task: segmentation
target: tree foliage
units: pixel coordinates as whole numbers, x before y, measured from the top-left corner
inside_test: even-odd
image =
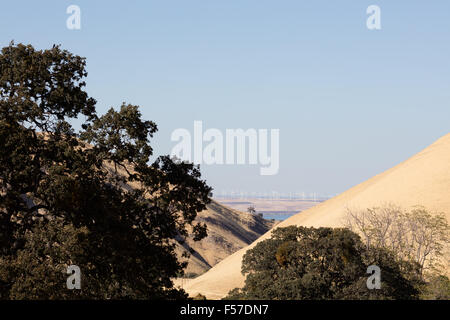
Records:
[[[417,297],[419,293],[417,287],[420,283],[417,266],[405,261],[401,263],[397,261],[393,255],[386,250],[380,249],[367,249],[362,242],[357,234],[347,229],[313,228],[291,226],[284,228],[278,228],[274,230],[271,238],[260,242],[243,256],[242,272],[246,277],[245,286],[241,289],[235,289],[229,293],[227,299],[274,299],[278,300],[293,299],[297,300],[346,299],[412,299]],[[381,270],[381,289],[369,290],[366,283],[369,276],[366,272],[369,265],[377,265]]]
[[[432,275],[428,281],[422,288],[421,297],[422,299],[431,300],[450,300],[450,280],[447,276],[443,275]]]
[[[150,162],[153,152],[149,142],[158,128],[154,122],[142,120],[138,106],[123,103],[118,112],[112,108],[104,115],[98,117],[95,107],[96,101],[85,92],[86,63],[84,59],[56,46],[48,50],[35,50],[32,46],[12,43],[0,53],[0,298],[66,299],[75,298],[109,299],[128,298],[170,298],[185,297],[184,293],[173,288],[171,278],[183,271],[186,263],[178,261],[174,251],[175,241],[181,241],[191,233],[196,241],[206,236],[206,226],[194,222],[197,213],[206,207],[211,189],[201,178],[199,168],[190,163],[175,163],[167,155]],[[66,288],[66,267],[72,264],[78,265],[82,272],[82,289],[70,291]],[[69,119],[86,117],[81,132],[74,132]]]

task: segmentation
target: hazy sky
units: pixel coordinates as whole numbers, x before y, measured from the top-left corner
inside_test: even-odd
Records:
[[[97,108],[102,113],[111,106],[119,106],[124,101],[141,106],[144,117],[156,121],[160,130],[153,141],[157,154],[168,154],[175,144],[169,139],[173,130],[183,128],[193,131],[193,120],[202,120],[204,128],[232,129],[239,128],[280,129],[280,171],[275,176],[259,176],[259,166],[201,166],[207,181],[219,192],[224,190],[298,192],[338,193],[408,158],[450,131],[450,1],[362,1],[204,0],[118,1],[16,1],[3,2],[0,12],[1,47],[5,46],[13,39],[17,42],[30,43],[40,49],[51,47],[55,43],[79,55],[87,57],[87,90],[98,102]],[[368,30],[366,26],[366,8],[373,3],[381,8],[381,30]],[[81,8],[81,30],[68,30],[66,8],[73,3]]]

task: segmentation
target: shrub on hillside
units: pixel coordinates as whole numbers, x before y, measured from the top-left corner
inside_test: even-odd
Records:
[[[424,207],[418,206],[414,207],[411,211],[407,211],[399,207],[392,204],[388,204],[377,207],[370,208],[363,210],[347,209],[347,215],[344,222],[346,227],[355,232],[361,235],[363,242],[367,247],[378,248],[384,248],[390,251],[402,260],[409,260],[419,264],[421,274],[425,277],[427,272],[435,273],[441,271],[442,267],[447,267],[439,264],[439,260],[448,260],[448,257],[441,259],[444,255],[447,246],[449,242],[450,229],[444,213],[432,213]]]
[[[448,277],[443,275],[434,275],[429,278],[425,286],[423,286],[421,296],[422,299],[431,300],[450,300],[450,281]]]

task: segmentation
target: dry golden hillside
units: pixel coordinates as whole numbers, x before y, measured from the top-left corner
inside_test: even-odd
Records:
[[[421,205],[432,211],[445,212],[448,221],[450,221],[450,134],[447,134],[429,147],[402,163],[366,181],[331,199],[301,213],[297,214],[277,225],[276,227],[283,227],[291,225],[298,225],[320,227],[335,227],[343,225],[346,208],[366,208],[376,206],[385,203],[393,203],[404,208],[409,208],[416,205]],[[241,274],[241,263],[244,253],[258,242],[270,237],[270,231],[249,246],[240,250],[222,261],[213,268],[201,276],[183,283],[183,288],[191,295],[201,293],[212,299],[218,299],[223,297],[233,288],[243,286],[244,278]],[[444,261],[448,270],[450,266],[448,261]]]
[[[190,257],[186,272],[187,276],[199,275],[203,273],[231,254],[247,246],[257,239],[273,227],[275,222],[250,213],[237,211],[213,201],[206,207],[208,208],[197,215],[196,222],[206,223],[207,227],[208,236],[203,240],[196,242],[189,239],[184,246],[178,246],[178,254],[181,258],[182,253],[190,248],[194,250]]]

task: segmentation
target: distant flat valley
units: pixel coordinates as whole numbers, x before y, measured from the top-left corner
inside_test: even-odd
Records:
[[[289,199],[265,199],[243,198],[228,198],[226,199],[214,199],[217,201],[236,210],[247,212],[248,207],[254,207],[257,214],[262,214],[265,219],[273,219],[281,221],[286,219],[293,215],[312,207],[323,201],[324,200],[311,200]]]

